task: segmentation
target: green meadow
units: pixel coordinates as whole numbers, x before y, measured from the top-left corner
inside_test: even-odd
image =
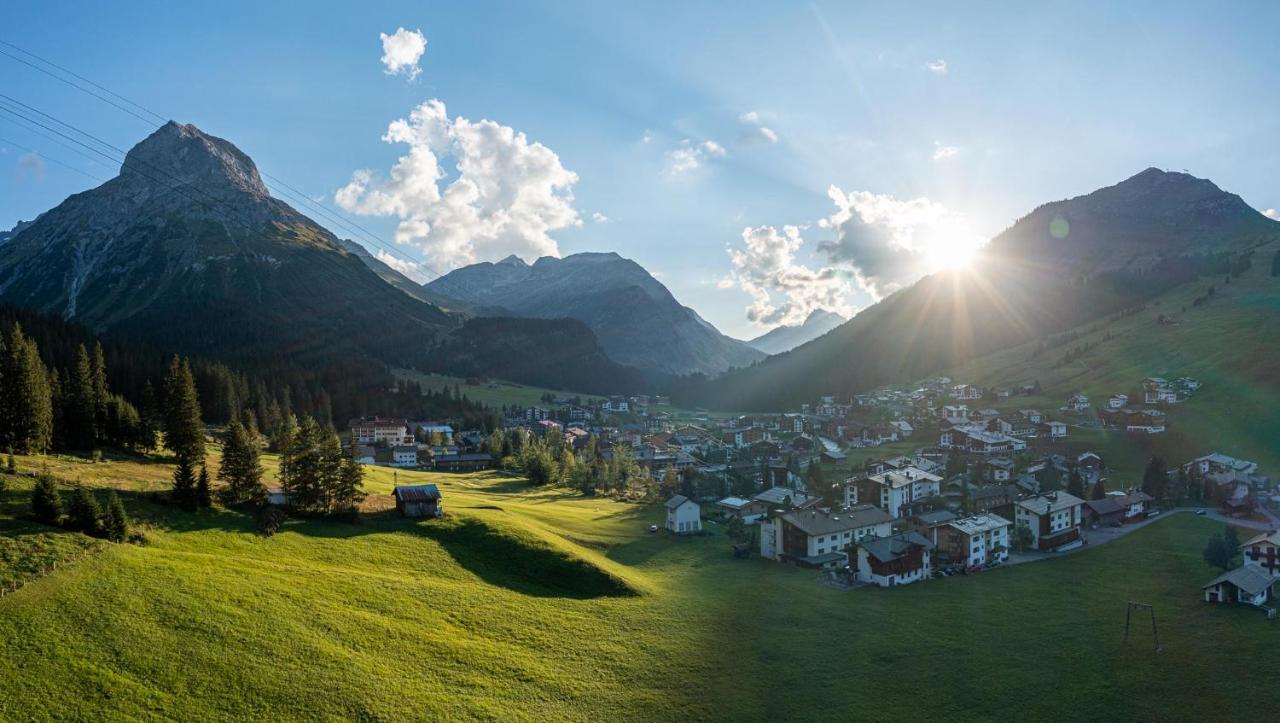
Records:
[[[1274,685],[1241,690],[1238,674],[1249,667],[1260,681],[1280,676],[1275,646],[1280,629],[1254,610],[1211,607],[1200,600],[1200,586],[1214,575],[1199,553],[1218,524],[1187,514],[1171,516],[1114,543],[1064,558],[891,590],[841,591],[822,585],[815,574],[757,559],[735,561],[717,525],[704,537],[678,538],[646,531],[662,518],[659,509],[541,489],[496,473],[457,475],[398,472],[399,482],[432,481],[443,489],[446,518],[414,522],[375,510],[359,524],[294,519],[270,539],[256,535],[252,518],[237,512],[179,513],[142,491],[159,488],[170,468],[151,460],[117,460],[93,464],[72,459],[19,458],[19,469],[55,468],[59,477],[122,490],[147,543],[115,546],[22,521],[31,478],[12,477],[0,511],[0,576],[26,574],[14,566],[28,548],[67,562],[0,601],[0,719],[517,719],[916,719],[931,715],[961,720],[1017,716],[1027,719],[1242,719],[1272,716],[1280,701]],[[1131,599],[1155,603],[1163,652],[1153,654],[1147,626],[1138,624],[1128,645],[1122,643],[1125,603]],[[393,476],[379,469],[369,479],[371,509],[385,509]]]

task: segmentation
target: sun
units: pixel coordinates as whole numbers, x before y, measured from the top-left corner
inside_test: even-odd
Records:
[[[946,222],[938,224],[932,227],[923,245],[925,258],[932,271],[954,270],[968,267],[974,260],[984,242],[982,237],[965,221],[958,219],[951,219]]]

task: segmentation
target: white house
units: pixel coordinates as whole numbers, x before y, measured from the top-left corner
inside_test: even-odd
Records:
[[[675,495],[665,503],[666,511],[666,529],[677,534],[689,534],[701,531],[701,521],[700,508],[697,503],[682,495]]]
[[[1125,394],[1113,394],[1108,400],[1108,409],[1115,410],[1121,409],[1127,406],[1128,400],[1128,396]]]
[[[891,470],[859,480],[845,486],[845,506],[852,506],[858,503],[875,504],[895,519],[902,517],[901,507],[915,502],[940,495],[942,478],[914,467],[907,467],[900,470]]]
[[[1068,399],[1066,407],[1074,412],[1086,411],[1090,405],[1089,398],[1082,393],[1077,393]]]
[[[392,451],[391,466],[398,467],[414,467],[418,466],[418,450],[416,446],[406,446],[395,446]]]
[[[937,530],[937,554],[955,564],[974,566],[1006,561],[1008,557],[1010,522],[996,514],[985,513],[948,522]]]
[[[931,560],[932,544],[916,531],[908,531],[888,536],[868,538],[859,543],[857,549],[857,574],[860,581],[886,587],[908,584],[928,579],[932,573]]]
[[[1206,602],[1222,603],[1235,602],[1257,606],[1262,606],[1272,598],[1272,591],[1276,583],[1276,579],[1265,574],[1257,567],[1245,565],[1224,573],[1203,587]]]
[[[351,432],[351,436],[353,444],[377,444],[400,445],[412,444],[414,440],[407,423],[404,419],[391,419],[376,417],[350,419],[349,425]]]
[[[1254,537],[1240,546],[1243,553],[1244,565],[1254,567],[1273,579],[1280,579],[1280,532],[1274,531]]]
[[[1031,532],[1034,545],[1038,550],[1057,550],[1079,545],[1084,501],[1066,492],[1054,492],[1038,495],[1017,501],[1015,505],[1015,524],[1027,527]]]
[[[847,548],[870,536],[887,537],[892,531],[892,520],[884,511],[870,505],[861,505],[848,510],[832,511],[818,509],[796,510],[760,520],[760,555],[765,558],[810,567],[838,567],[848,563]]]
[[[1050,421],[1042,424],[1049,438],[1054,439],[1063,438],[1067,436],[1067,424],[1057,421]]]

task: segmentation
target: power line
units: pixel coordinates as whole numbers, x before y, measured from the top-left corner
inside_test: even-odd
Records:
[[[55,158],[41,152],[0,136],[0,143],[6,144],[35,155],[47,161],[54,163],[67,169],[85,176],[91,180],[101,183],[104,181],[79,168],[74,167]]]
[[[414,258],[381,238],[363,226],[338,214],[326,205],[313,200],[310,196],[263,170],[261,174],[292,193],[280,191],[280,195],[293,199],[295,203],[313,209],[350,233],[358,240],[369,242],[396,256],[439,277],[444,275],[422,260]],[[4,40],[0,40],[1,44],[71,76],[158,119],[162,123],[168,122],[165,117],[105,87],[43,57]],[[0,54],[19,62],[110,105],[151,126],[153,121],[95,92],[0,48]],[[127,152],[56,119],[15,99],[0,94],[0,96],[50,119],[123,154]],[[96,153],[101,153],[91,148]]]

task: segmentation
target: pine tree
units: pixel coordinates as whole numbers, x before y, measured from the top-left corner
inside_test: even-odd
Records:
[[[1073,467],[1070,473],[1067,488],[1068,493],[1082,500],[1085,496],[1084,482],[1079,472],[1078,468]]]
[[[71,503],[68,510],[68,526],[91,536],[102,536],[101,509],[95,497],[88,489],[78,484],[73,492]]]
[[[335,512],[346,514],[356,513],[365,496],[363,489],[363,479],[364,471],[363,466],[353,458],[343,458],[337,484],[333,493]]]
[[[97,341],[95,345],[91,365],[91,379],[95,417],[95,426],[98,436],[97,443],[101,444],[103,432],[107,425],[109,399],[104,352],[101,343]]]
[[[0,366],[0,378],[3,382],[3,392],[0,407],[1,414],[0,435],[17,450],[24,452],[43,452],[52,443],[53,423],[52,394],[47,372],[35,342],[24,335],[19,325],[15,324],[4,345],[4,358]]]
[[[117,493],[113,489],[110,494],[104,527],[107,539],[122,544],[129,536],[129,521],[123,505]]]
[[[174,473],[172,500],[174,504],[189,511],[193,511],[197,508],[196,489],[197,483],[193,466],[189,459],[179,457]]]
[[[1163,500],[1168,486],[1168,474],[1165,462],[1159,456],[1152,456],[1143,474],[1142,490],[1157,500]]]
[[[1091,498],[1093,500],[1101,500],[1105,498],[1107,493],[1104,480],[1105,479],[1099,478],[1095,484],[1092,491]]]
[[[165,382],[165,443],[179,460],[184,460],[192,467],[203,461],[205,452],[204,432],[199,401],[189,363],[175,356],[171,362]]]
[[[340,488],[345,457],[343,453],[340,440],[337,434],[331,431],[321,430],[321,436],[322,440],[319,451],[320,457],[320,470],[318,482],[319,509],[326,513],[334,511],[336,504],[336,491]]]
[[[230,423],[224,446],[222,460],[216,477],[226,485],[225,498],[228,504],[239,505],[261,502],[264,492],[261,482],[263,471],[260,462],[260,450],[256,432],[242,424],[236,419]]]
[[[289,447],[284,451],[280,464],[280,480],[289,501],[290,506],[300,510],[314,510],[319,507],[321,500],[320,484],[322,472],[321,449],[323,432],[313,418],[305,418],[293,435]]]
[[[197,507],[202,508],[210,508],[212,505],[212,498],[209,475],[206,466],[202,464],[200,470],[195,492],[195,502]]]
[[[71,448],[83,451],[91,450],[95,446],[97,438],[96,422],[97,414],[97,405],[94,392],[92,367],[88,353],[84,346],[80,345],[77,352],[76,363],[69,380],[69,387],[64,391],[67,407],[64,417],[68,426],[66,441]]]
[[[54,525],[58,524],[62,514],[61,498],[57,490],[55,481],[47,475],[42,475],[37,479],[32,496],[32,511],[36,519],[46,524]]]
[[[140,425],[138,435],[138,446],[144,451],[150,451],[156,447],[156,440],[159,427],[159,420],[160,414],[154,388],[150,380],[146,380],[142,393],[142,407],[140,411]]]
[[[7,474],[17,474],[16,459],[12,448],[10,448],[7,454],[6,467]]]

